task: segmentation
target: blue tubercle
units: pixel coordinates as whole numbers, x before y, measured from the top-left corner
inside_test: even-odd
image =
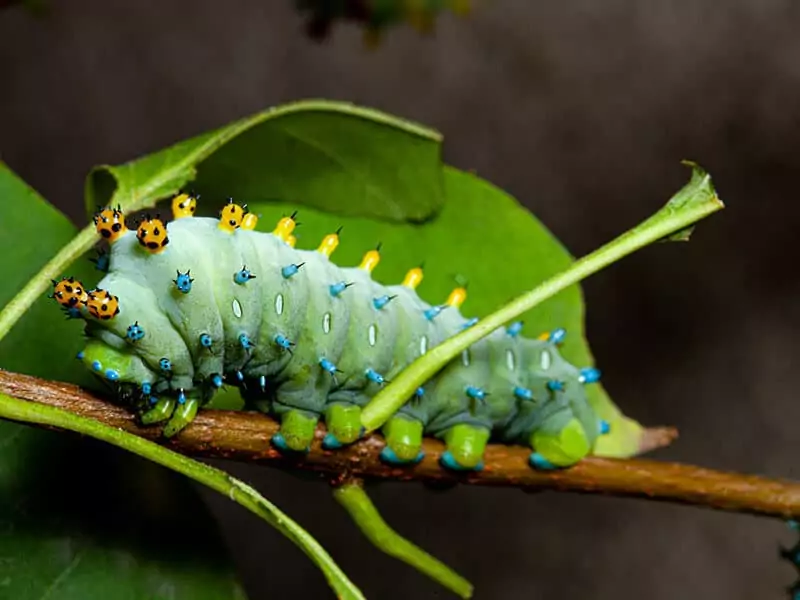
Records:
[[[424,387],[420,386],[415,390],[414,395],[416,399],[420,399],[424,396],[425,392],[425,391]]]
[[[533,394],[531,390],[527,388],[516,386],[513,391],[514,396],[522,400],[529,400],[527,401],[533,400]]]
[[[207,348],[211,348],[213,341],[211,336],[207,333],[202,333],[199,337],[199,341],[202,347]]]
[[[102,370],[102,365],[100,361],[96,360],[94,361],[93,361],[91,366],[93,370],[98,372]]]
[[[255,344],[250,340],[249,336],[245,333],[241,333],[238,338],[239,342],[243,349],[247,350],[251,350],[255,348]]]
[[[186,398],[185,393],[183,389],[178,390],[177,400],[178,404],[185,404],[186,400]]]
[[[333,376],[338,370],[336,365],[329,360],[323,357],[318,361],[323,370],[328,372]]]
[[[445,467],[451,470],[458,471],[481,471],[484,469],[484,465],[483,461],[479,462],[475,467],[465,467],[457,462],[455,458],[449,450],[446,450],[442,455],[439,462]]]
[[[322,447],[327,450],[333,450],[340,449],[343,445],[335,436],[335,435],[329,432],[324,437],[322,443]]]
[[[182,273],[179,271],[177,271],[177,277],[173,281],[176,287],[181,293],[186,294],[191,291],[193,279],[191,278],[189,269],[186,273]]]
[[[384,308],[388,303],[396,297],[396,296],[383,295],[378,297],[373,298],[373,305],[375,309],[380,310]]]
[[[142,392],[145,396],[149,396],[150,395],[152,390],[152,386],[150,382],[143,382],[141,385]]]
[[[547,388],[552,391],[562,391],[564,388],[564,382],[557,380],[549,380],[547,383]]]
[[[137,342],[144,338],[145,334],[144,330],[138,323],[138,321],[135,322],[126,329],[126,339],[133,343]]]
[[[246,284],[250,280],[256,278],[256,276],[244,266],[242,269],[234,273],[233,279],[236,284],[242,285]]]
[[[244,383],[244,375],[241,370],[237,370],[235,373],[236,378],[239,383]]]
[[[336,283],[329,286],[329,291],[330,295],[334,297],[338,297],[348,287],[353,284],[343,282],[345,281],[341,281]]]
[[[432,321],[444,310],[445,306],[440,306],[436,305],[438,306],[433,306],[425,310],[423,314],[427,320]]]
[[[383,375],[371,368],[368,368],[365,374],[368,380],[381,385],[385,383],[385,379]]]
[[[277,345],[285,350],[290,351],[294,343],[289,340],[284,336],[280,334],[275,336],[274,340]]]
[[[170,372],[172,369],[171,361],[167,358],[161,358],[159,361],[159,366],[162,371],[166,372]]]
[[[68,319],[74,319],[81,318],[82,314],[79,308],[75,306],[71,306],[66,308],[65,306],[64,311]]]
[[[100,250],[95,258],[90,258],[90,261],[95,264],[95,268],[100,271],[105,273],[108,272],[110,264],[110,259],[109,254],[101,250]]]
[[[523,326],[523,321],[518,321],[512,323],[508,326],[506,331],[509,336],[514,337],[518,336],[522,330]]]
[[[534,468],[540,470],[555,470],[559,467],[557,467],[551,463],[540,454],[534,451],[529,458],[529,464]]]
[[[601,374],[600,370],[594,367],[587,367],[580,370],[579,381],[584,384],[589,384],[598,382],[601,378]]]
[[[111,381],[115,381],[119,380],[119,376],[120,378],[119,372],[113,369],[106,369],[105,374],[106,379],[107,379]]]
[[[213,374],[210,378],[212,386],[218,389],[222,387],[223,383],[223,377],[219,374]]]
[[[149,398],[149,402],[151,405],[155,405],[158,401],[158,397],[153,395],[152,394]]]
[[[602,435],[608,434],[610,432],[611,428],[610,424],[608,421],[604,420],[600,420],[599,423],[599,433]]]
[[[262,392],[266,392],[266,376],[262,375],[259,378],[259,386]]]
[[[467,329],[473,326],[479,322],[479,318],[477,317],[473,317],[469,319],[460,327],[463,329]]]
[[[465,388],[465,392],[468,397],[481,401],[485,400],[487,393],[481,388],[474,386],[468,386]]]
[[[305,263],[301,263],[297,264],[292,264],[285,266],[281,268],[281,273],[284,278],[288,279],[295,275],[299,270]]]
[[[391,447],[387,445],[382,450],[380,453],[380,459],[385,462],[392,465],[400,466],[419,463],[424,458],[425,454],[423,451],[419,451],[418,455],[412,460],[404,460],[399,458]]]
[[[85,356],[85,355],[84,351],[79,351],[76,356],[77,359],[79,360],[83,360]]]
[[[565,339],[567,334],[566,329],[562,328],[557,328],[550,332],[548,339],[551,343],[558,344],[563,343]]]

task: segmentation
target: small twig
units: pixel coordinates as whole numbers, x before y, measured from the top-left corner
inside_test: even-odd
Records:
[[[485,454],[485,468],[481,473],[455,474],[440,468],[438,461],[444,447],[438,440],[424,440],[425,459],[413,468],[399,468],[383,464],[378,456],[385,443],[380,435],[370,435],[349,447],[334,451],[326,451],[320,446],[326,430],[320,425],[310,452],[297,459],[286,458],[270,446],[270,439],[278,429],[278,422],[264,415],[250,412],[205,410],[180,434],[172,440],[161,440],[159,427],[141,427],[130,412],[92,395],[74,385],[53,382],[0,370],[0,392],[17,398],[58,407],[161,443],[174,450],[187,455],[222,458],[321,472],[331,479],[346,474],[360,478],[428,482],[439,484],[457,483],[513,487],[529,490],[548,490],[642,498],[701,506],[721,510],[784,518],[800,518],[800,483],[711,470],[696,466],[637,459],[622,460],[590,458],[569,469],[547,472],[532,470],[526,461],[531,450],[516,446],[490,445]],[[649,429],[644,439],[647,450],[666,445],[678,435],[672,428]]]
[[[416,545],[393,530],[384,520],[363,488],[363,481],[356,478],[350,478],[337,483],[333,496],[348,513],[358,527],[374,546],[386,554],[406,563],[436,581],[462,598],[469,599],[473,593],[472,584],[446,565]]]

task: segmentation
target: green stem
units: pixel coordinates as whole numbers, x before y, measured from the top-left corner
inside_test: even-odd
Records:
[[[220,470],[172,451],[147,440],[101,423],[51,406],[17,399],[0,393],[0,417],[23,422],[54,426],[84,434],[122,448],[184,475],[228,497],[260,517],[292,541],[321,569],[329,584],[340,599],[364,600],[362,593],[347,577],[320,544],[298,524],[248,485]]]
[[[488,334],[561,291],[629,254],[651,243],[682,233],[693,224],[725,206],[715,194],[708,175],[695,165],[692,179],[668,204],[647,220],[588,255],[574,262],[571,267],[534,288],[462,332],[446,340],[412,363],[379,392],[362,411],[362,424],[368,433],[378,429],[410,398],[415,390],[461,352]]]
[[[408,564],[441,584],[463,598],[471,598],[473,591],[472,584],[440,561],[398,534],[385,522],[364,490],[360,480],[346,482],[334,489],[334,497],[345,509],[365,536],[381,551]]]
[[[65,268],[91,248],[98,238],[93,225],[89,225],[82,230],[51,259],[22,289],[3,309],[0,313],[0,340],[5,336],[28,309],[49,288],[51,279],[56,279],[61,276]]]

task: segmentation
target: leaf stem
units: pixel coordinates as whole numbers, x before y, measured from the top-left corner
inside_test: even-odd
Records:
[[[446,565],[394,531],[384,520],[363,488],[363,482],[358,479],[351,479],[334,488],[334,497],[344,508],[364,535],[381,551],[410,565],[452,591],[462,598],[471,598],[473,591],[473,585]]]
[[[715,194],[708,175],[694,164],[693,176],[689,183],[673,197],[671,201],[647,220],[598,249],[573,263],[571,267],[517,298],[471,327],[439,344],[407,367],[377,394],[362,411],[362,424],[368,432],[378,429],[412,396],[413,392],[461,352],[488,334],[561,291],[644,246],[683,231],[698,221],[723,208],[723,204]]]
[[[89,418],[82,417],[55,407],[19,399],[0,393],[0,417],[22,422],[58,427],[90,436],[129,451],[184,475],[228,497],[260,517],[292,541],[321,569],[329,584],[340,599],[364,600],[362,593],[347,577],[320,544],[298,524],[248,485],[220,470],[172,451],[157,444]]]

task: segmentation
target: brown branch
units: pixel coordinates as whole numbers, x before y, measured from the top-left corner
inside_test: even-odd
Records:
[[[342,450],[326,451],[320,446],[325,430],[320,425],[310,452],[299,459],[286,458],[270,446],[270,438],[279,429],[276,421],[260,413],[205,410],[176,438],[167,441],[160,437],[160,427],[141,427],[129,411],[100,399],[73,385],[53,382],[0,370],[0,392],[21,399],[55,406],[146,438],[159,441],[172,449],[187,455],[230,459],[289,468],[306,469],[326,474],[330,480],[346,477],[428,482],[441,485],[460,483],[516,487],[530,491],[549,490],[636,497],[694,505],[722,510],[785,518],[800,517],[800,483],[711,470],[695,466],[638,459],[622,460],[590,458],[569,469],[552,472],[535,471],[528,466],[527,460],[530,450],[517,446],[489,445],[485,457],[485,469],[479,473],[455,474],[440,468],[438,461],[444,447],[438,440],[424,440],[425,459],[413,468],[399,468],[383,464],[377,456],[384,445],[383,437],[374,434]],[[678,435],[672,428],[649,429],[643,442],[647,450],[667,444]]]

